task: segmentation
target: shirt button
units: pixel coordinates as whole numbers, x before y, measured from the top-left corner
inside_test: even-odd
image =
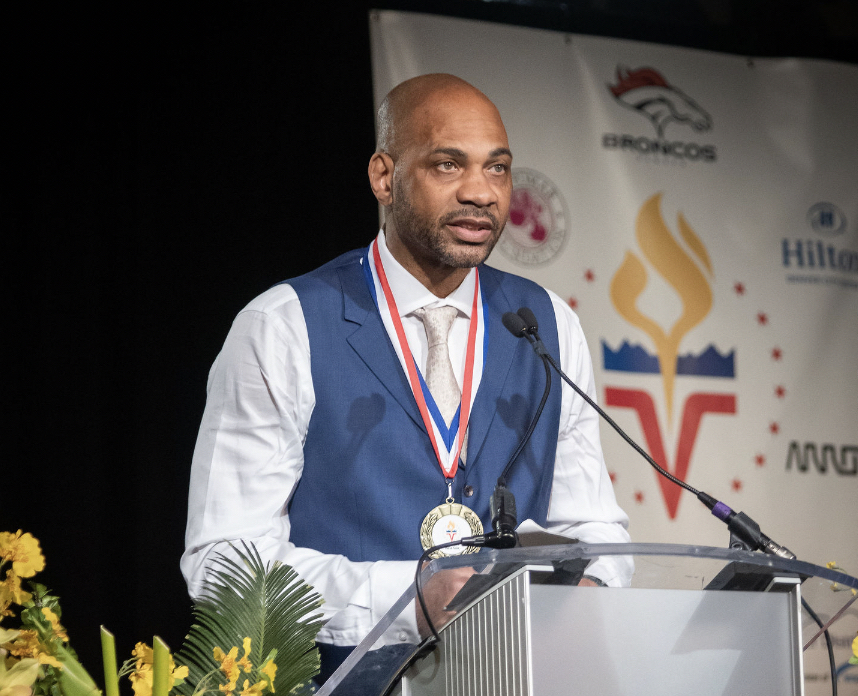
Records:
[[[469,485],[465,485],[463,491],[465,496],[468,497],[472,497],[474,493],[474,489],[473,486]]]
[[[398,635],[398,637],[399,641],[404,642],[406,641],[408,637],[406,633],[407,632],[401,631]]]

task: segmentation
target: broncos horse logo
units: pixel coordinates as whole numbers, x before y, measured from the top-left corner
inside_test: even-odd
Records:
[[[631,70],[622,66],[617,67],[617,83],[607,86],[619,103],[638,112],[650,120],[660,138],[664,136],[664,129],[669,122],[674,121],[687,124],[697,131],[706,131],[712,127],[712,117],[679,89],[669,84],[658,71],[647,67]]]

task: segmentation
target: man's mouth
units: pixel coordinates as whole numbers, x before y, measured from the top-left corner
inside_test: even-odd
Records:
[[[461,241],[473,243],[480,243],[484,242],[491,237],[494,228],[493,221],[487,218],[463,217],[459,217],[445,223]]]

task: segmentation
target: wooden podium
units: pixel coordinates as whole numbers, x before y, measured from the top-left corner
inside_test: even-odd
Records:
[[[858,587],[858,579],[811,564],[737,550],[660,544],[588,545],[576,544],[482,552],[474,556],[439,559],[424,570],[424,579],[453,566],[473,565],[481,571],[454,601],[455,617],[438,631],[442,641],[428,650],[417,645],[386,692],[399,696],[562,696],[581,694],[637,696],[714,696],[742,694],[792,696],[804,694],[803,651],[823,634],[812,616],[820,617],[825,627],[834,623],[856,597],[850,590]],[[575,584],[589,562],[607,555],[629,556],[636,568],[629,587],[579,587]],[[379,639],[402,610],[412,611],[413,586],[318,693],[326,695]]]

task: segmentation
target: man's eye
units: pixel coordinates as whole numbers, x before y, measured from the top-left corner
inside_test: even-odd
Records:
[[[455,169],[455,163],[450,161],[446,161],[439,164],[438,166],[441,170],[446,171],[451,171]]]
[[[507,165],[502,163],[498,163],[493,165],[490,169],[495,173],[502,174],[508,171]]]

